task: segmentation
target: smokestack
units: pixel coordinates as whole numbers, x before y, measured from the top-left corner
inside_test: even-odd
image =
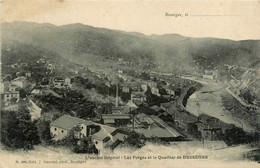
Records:
[[[118,83],[116,86],[116,107],[118,107]]]

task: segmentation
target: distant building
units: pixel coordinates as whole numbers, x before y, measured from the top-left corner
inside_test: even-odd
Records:
[[[7,107],[5,106],[9,106],[12,103],[11,100],[16,101],[18,101],[20,97],[20,95],[19,91],[17,91],[18,86],[15,85],[10,83],[10,82],[5,81],[0,83],[1,89],[1,105]]]
[[[123,74],[123,70],[121,69],[119,69],[118,72],[119,74]]]
[[[213,80],[214,78],[214,76],[212,75],[204,75],[206,74],[202,75],[203,79],[209,79]]]
[[[140,85],[142,86],[141,87],[142,91],[146,92],[148,89],[148,85],[144,83]]]
[[[160,96],[159,89],[156,87],[151,87],[151,90],[152,94],[159,96]]]
[[[31,77],[31,72],[25,72],[25,76],[27,77]]]
[[[36,61],[38,62],[36,63],[41,64],[45,64],[46,62],[46,60],[42,58]]]
[[[146,97],[144,93],[142,92],[132,92],[131,95],[131,100],[134,101],[138,101],[145,102],[146,101]]]
[[[72,87],[71,80],[70,78],[64,78],[66,79],[58,77],[57,77],[55,78],[54,78],[52,82],[54,87],[59,88]]]
[[[126,93],[130,93],[130,87],[126,86],[125,85],[122,89],[122,91]]]
[[[205,79],[209,79],[213,80],[214,79],[218,79],[219,74],[218,76],[218,70],[204,70],[204,73],[202,77]]]
[[[11,83],[15,85],[20,87],[21,88],[22,88],[26,87],[28,83],[26,77],[21,76],[21,77],[16,78],[11,81]]]
[[[159,113],[159,114],[164,113],[165,113],[165,110],[164,110],[160,107],[156,105],[155,105],[149,108],[151,108],[152,109]]]

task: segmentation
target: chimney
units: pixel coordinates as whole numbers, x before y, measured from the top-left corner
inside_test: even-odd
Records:
[[[116,86],[116,107],[118,107],[118,83]]]

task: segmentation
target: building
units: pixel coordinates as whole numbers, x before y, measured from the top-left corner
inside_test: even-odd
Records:
[[[131,110],[131,114],[138,115],[136,114],[141,114],[141,113],[149,115],[158,115],[158,113],[154,110],[151,108],[144,105],[141,106],[136,109],[132,111]]]
[[[151,90],[152,94],[159,96],[160,96],[159,89],[156,87],[151,87]]]
[[[51,122],[50,127],[51,134],[54,136],[53,140],[60,140],[66,137],[70,131],[74,128],[78,128],[78,130],[75,129],[73,133],[75,137],[79,138],[79,139],[83,137],[91,137],[93,143],[98,150],[99,154],[100,153],[104,150],[102,149],[108,148],[112,149],[112,150],[122,142],[124,141],[124,140],[127,136],[127,134],[115,128],[107,126],[108,125],[103,125],[89,121],[67,115],[64,115],[59,118]]]
[[[21,77],[16,78],[11,81],[12,84],[17,86],[21,88],[22,88],[26,87],[28,83],[26,77],[21,76]]]
[[[208,79],[213,80],[214,78],[214,76],[212,75],[208,75],[204,74],[203,76],[202,74],[203,79]]]
[[[123,70],[121,69],[119,69],[118,72],[119,74],[123,74]]]
[[[17,91],[18,86],[15,85],[9,82],[4,81],[6,82],[1,82],[1,104],[3,107],[7,107],[8,106],[12,103],[14,103],[18,101],[20,97],[20,95],[19,91]]]
[[[125,93],[130,93],[130,87],[126,86],[123,86],[122,91]]]
[[[156,105],[155,105],[151,107],[150,108],[154,110],[158,113],[161,114],[166,112],[160,107]]]
[[[171,102],[165,102],[167,103],[162,103],[160,104],[160,108],[165,111],[168,112],[170,111],[172,106],[173,106],[173,103]]]
[[[96,133],[91,136],[92,137],[92,141],[97,149],[99,154],[103,152],[104,149],[108,149],[109,147],[112,151],[114,149],[127,138],[128,134],[119,130],[115,128],[104,125],[102,125],[100,131]]]
[[[7,91],[2,93],[1,91],[1,104],[4,106],[8,106],[13,102],[11,102],[12,100],[15,101],[14,103],[18,101],[20,97],[20,95],[19,91],[17,91],[11,92]]]
[[[132,92],[131,95],[131,100],[133,101],[137,101],[146,102],[146,97],[144,93],[142,92]]]
[[[126,125],[130,123],[131,118],[130,114],[103,114],[102,117],[104,124],[112,126],[117,126]]]
[[[205,79],[209,79],[213,80],[214,79],[218,79],[219,74],[218,76],[218,70],[204,70],[204,75],[202,77]]]
[[[90,121],[88,121],[75,117],[73,117],[69,115],[64,115],[59,118],[55,120],[50,123],[50,129],[51,133],[54,137],[54,140],[58,140],[62,139],[67,136],[70,130],[75,127],[77,126],[82,129],[81,130],[77,136],[81,137],[83,136],[88,137],[92,133],[96,131],[91,129],[94,125],[95,124]]]
[[[31,72],[25,72],[25,76],[27,77],[31,77]]]
[[[53,79],[52,82],[53,86],[57,88],[61,88],[72,87],[71,80],[70,78],[64,78],[66,79],[63,78],[57,77]]]
[[[142,86],[141,87],[142,91],[146,92],[148,89],[148,85],[144,83],[140,85]]]

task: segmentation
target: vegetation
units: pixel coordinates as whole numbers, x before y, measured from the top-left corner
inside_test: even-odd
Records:
[[[31,122],[31,117],[28,110],[24,108],[20,108],[17,112],[11,111],[1,111],[1,142],[8,147],[12,149],[17,149],[21,148],[26,150],[31,149],[33,149],[33,145],[37,144],[40,142],[36,125],[36,122]]]
[[[224,134],[224,140],[227,145],[236,145],[240,144],[249,143],[256,141],[258,141],[259,135],[257,132],[255,135],[254,135],[244,132],[242,128],[234,127],[230,129],[227,129],[225,133]]]
[[[82,118],[87,118],[94,114],[94,112],[95,104],[84,97],[82,93],[73,90],[67,89],[59,89],[55,88],[54,91],[63,97],[57,97],[51,94],[45,95],[35,95],[35,98],[44,104],[43,107],[51,106],[60,111],[63,113],[69,114],[75,116]]]
[[[38,130],[38,135],[40,139],[41,142],[44,143],[50,143],[52,138],[50,130],[50,121],[45,119],[42,119],[42,118],[38,120],[36,124],[36,126]]]
[[[97,154],[98,152],[95,146],[92,142],[91,138],[89,137],[77,138],[79,137],[75,136],[80,130],[80,128],[79,127],[75,127],[71,130],[70,130],[67,136],[61,140],[57,141],[58,142],[53,142],[54,146],[64,146],[69,148],[72,152],[79,153],[93,153]]]
[[[133,131],[129,134],[129,136],[125,139],[124,143],[126,146],[130,146],[136,148],[142,148],[145,144],[146,140],[144,136],[137,133]]]

